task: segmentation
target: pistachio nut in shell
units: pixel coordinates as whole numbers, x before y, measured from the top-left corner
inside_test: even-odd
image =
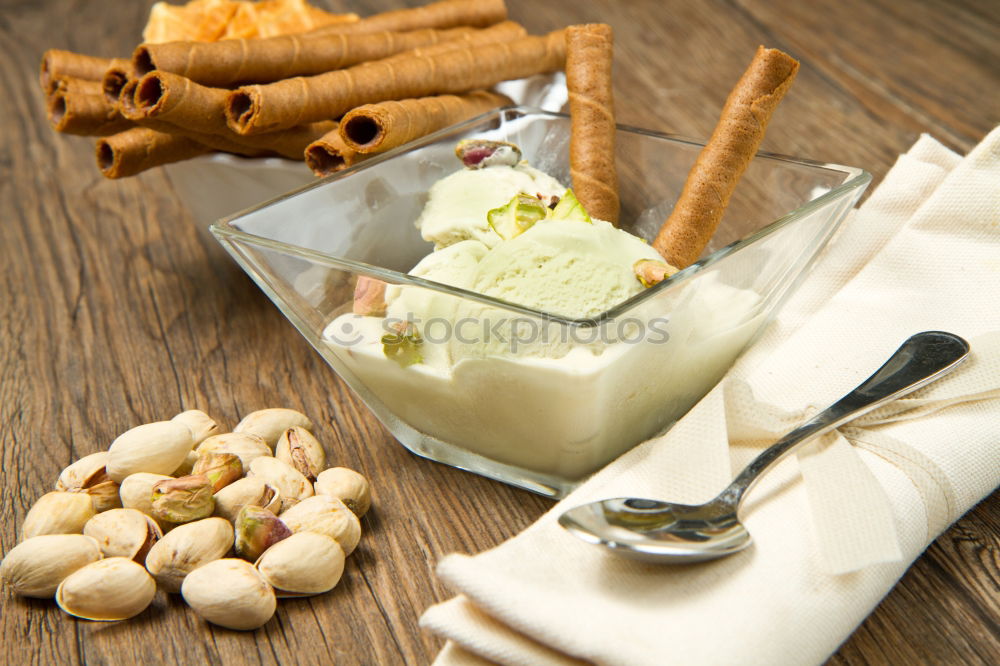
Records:
[[[53,597],[60,583],[77,569],[103,558],[99,545],[93,538],[80,534],[38,536],[25,540],[10,550],[0,564],[0,578],[7,583],[15,594],[22,596],[45,598]]]
[[[163,536],[163,532],[152,518],[137,510],[120,508],[97,514],[84,526],[83,534],[95,539],[105,557],[125,557],[143,563],[150,548]]]
[[[120,484],[127,476],[139,472],[169,475],[179,467],[193,447],[193,437],[189,428],[182,423],[171,421],[162,421],[138,426],[127,431],[114,440],[110,447],[106,466],[108,475]]]
[[[203,474],[208,477],[213,486],[213,492],[217,492],[223,488],[244,476],[244,470],[240,458],[234,454],[222,452],[209,452],[199,456],[198,460],[192,468],[192,474]]]
[[[148,607],[156,594],[156,585],[153,579],[141,565],[128,558],[115,557],[101,560],[80,568],[62,581],[55,595],[56,602],[63,611],[80,618],[102,621],[114,621],[127,619],[136,616]]]
[[[242,559],[228,558],[213,561],[194,571],[185,579],[181,588],[181,593],[186,603],[208,622],[231,629],[240,630],[253,630],[267,623],[274,614],[276,607],[276,599],[274,591],[251,564]]]
[[[256,411],[249,414],[234,428],[233,432],[242,433],[252,433],[260,436],[273,449],[282,433],[292,427],[299,426],[311,431],[314,427],[312,421],[305,415],[295,410],[284,408],[270,408]]]
[[[91,497],[85,493],[53,491],[45,494],[31,507],[24,519],[22,530],[24,539],[46,534],[81,534],[87,521],[96,514]]]
[[[249,477],[259,478],[278,489],[281,495],[282,511],[286,510],[302,499],[312,496],[314,491],[312,485],[306,477],[286,463],[272,457],[261,457],[256,459],[251,463],[248,473]]]
[[[147,515],[152,516],[152,488],[157,482],[173,478],[166,475],[143,473],[136,473],[126,478],[122,483],[119,492],[123,508],[130,508],[138,510]],[[173,524],[166,521],[156,520],[165,533]]]
[[[215,494],[215,510],[214,514],[235,523],[241,509],[245,506],[257,506],[276,513],[280,510],[281,500],[279,491],[262,479],[254,477],[247,477],[230,484]]]
[[[63,469],[56,484],[56,490],[67,491],[86,489],[96,484],[111,480],[106,471],[106,462],[109,456],[108,451],[102,451],[85,456]]]
[[[84,489],[71,491],[85,494],[89,496],[93,504],[95,512],[99,513],[113,509],[122,507],[120,496],[120,488],[119,484],[109,479],[103,482]]]
[[[338,498],[359,517],[363,516],[368,510],[371,504],[370,486],[366,478],[356,471],[342,467],[334,467],[321,472],[314,483],[314,491],[316,495],[325,495]]]
[[[235,523],[235,544],[234,548],[237,556],[253,563],[263,552],[276,543],[292,535],[291,530],[272,512],[257,506],[245,506],[240,512]]]
[[[326,535],[312,532],[299,532],[273,545],[262,554],[255,565],[262,576],[274,589],[277,597],[320,594],[333,589],[341,578],[345,563],[345,553],[337,541]]]
[[[251,463],[255,458],[265,456],[269,457],[273,454],[271,449],[260,436],[250,433],[226,433],[210,437],[200,444],[196,450],[199,455],[213,452],[222,453],[232,453],[240,458],[244,471],[248,470]]]
[[[311,481],[315,481],[316,477],[326,467],[326,454],[320,442],[306,429],[300,426],[295,426],[284,431],[279,438],[275,450],[275,457],[296,469]]]
[[[199,567],[225,556],[233,546],[234,536],[232,524],[221,518],[213,517],[178,526],[169,532],[152,547],[146,557],[146,567],[156,580],[166,591],[174,593],[178,592],[185,576]]]
[[[175,477],[187,476],[191,474],[194,466],[200,456],[199,455],[196,450],[191,450],[187,455],[181,465],[170,474],[170,476]]]
[[[206,475],[194,474],[188,476],[158,481],[152,486],[151,502],[152,516],[157,519],[175,523],[185,523],[211,516],[214,510],[214,496],[212,483]]]
[[[339,499],[323,495],[318,495],[303,500],[278,516],[294,533],[305,532],[315,532],[327,535],[338,542],[346,555],[350,555],[357,545],[361,536],[361,527],[358,517]]]
[[[182,412],[173,417],[171,421],[179,422],[188,427],[192,434],[194,447],[209,437],[220,433],[221,429],[217,422],[204,412],[200,410],[193,409]]]

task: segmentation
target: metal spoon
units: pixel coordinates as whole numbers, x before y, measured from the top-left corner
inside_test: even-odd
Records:
[[[961,337],[945,332],[930,331],[917,334],[908,339],[879,370],[851,392],[807,422],[790,432],[755,458],[720,495],[706,504],[694,506],[637,498],[618,498],[592,502],[566,511],[558,518],[561,525],[584,541],[604,546],[625,557],[655,563],[690,563],[723,557],[744,549],[751,543],[751,536],[737,518],[741,502],[760,477],[801,444],[873,409],[929,383],[949,372],[968,356],[969,346]]]

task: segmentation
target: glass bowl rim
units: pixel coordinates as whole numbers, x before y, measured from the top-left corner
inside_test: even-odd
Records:
[[[840,172],[848,175],[846,180],[823,194],[788,212],[752,233],[715,251],[657,284],[593,317],[573,318],[532,308],[390,269],[249,233],[231,226],[233,222],[247,215],[308,191],[325,185],[431,144],[450,134],[455,134],[510,111],[516,111],[523,117],[538,116],[568,120],[570,114],[548,111],[527,106],[512,105],[495,109],[372,157],[346,169],[222,218],[208,227],[219,242],[240,241],[301,258],[310,262],[375,278],[397,285],[421,287],[522,315],[573,327],[590,328],[616,319],[657,294],[688,281],[704,270],[738,251],[759,241],[791,223],[814,212],[851,191],[866,187],[873,177],[862,168],[821,162],[769,152],[758,152],[753,157]],[[617,131],[646,136],[671,142],[703,147],[706,142],[677,135],[616,123]]]

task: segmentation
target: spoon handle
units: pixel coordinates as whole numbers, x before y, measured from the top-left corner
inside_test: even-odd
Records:
[[[950,371],[968,356],[969,346],[965,340],[954,334],[936,331],[927,331],[912,336],[890,357],[882,367],[855,389],[805,423],[790,432],[755,458],[720,495],[718,500],[738,508],[742,499],[763,473],[807,440],[825,433],[883,404],[920,388]]]

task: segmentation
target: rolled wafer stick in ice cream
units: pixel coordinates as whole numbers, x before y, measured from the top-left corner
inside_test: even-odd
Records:
[[[103,136],[117,133],[129,128],[134,124],[120,115],[116,107],[109,104],[102,94],[75,93],[70,91],[57,89],[48,99],[47,112],[50,125],[56,131],[69,134],[93,136]]]
[[[187,159],[209,152],[211,149],[183,136],[161,132],[147,128],[137,127],[101,139],[97,142],[96,151],[97,163],[103,175],[108,178],[115,179],[134,175],[153,167]]]
[[[366,158],[367,156],[359,153],[348,146],[343,140],[337,128],[334,129],[312,142],[305,148],[304,158],[307,165],[318,177],[326,176],[341,171]],[[263,133],[262,137],[270,135]]]
[[[566,76],[571,119],[570,160],[570,174],[575,195],[590,215],[617,225],[619,213],[618,181],[615,159],[615,125],[612,84],[612,63],[613,35],[611,26],[604,24],[587,24],[566,27]]]
[[[340,134],[345,144],[355,151],[367,154],[383,152],[390,149],[495,108],[512,104],[511,99],[501,94],[488,91],[475,91],[461,95],[444,95],[388,101],[358,107],[345,114],[340,123]]]
[[[685,184],[672,212],[659,231],[653,245],[672,266],[684,268],[696,261],[714,234],[737,184],[759,147],[771,116],[793,81],[799,67],[799,62],[779,50],[760,46],[752,62],[728,97],[719,121],[688,175]]]
[[[507,11],[504,0],[440,0],[420,7],[393,10],[366,17],[354,22],[333,24],[316,29],[305,34],[354,33],[366,33],[388,31],[407,31],[428,28],[444,29],[461,26],[480,27],[489,26],[507,19]]]
[[[363,104],[448,93],[459,93],[491,87],[498,82],[561,69],[565,60],[565,40],[562,30],[543,36],[530,36],[507,42],[457,49],[429,55],[401,55],[311,77],[298,77],[269,84],[242,87],[230,93],[226,106],[226,114],[231,128],[238,133],[247,135],[287,128],[299,124],[337,117]]]
[[[426,29],[404,32],[384,32],[358,34],[332,33],[321,35],[300,34],[247,40],[224,40],[216,42],[171,42],[156,44],[141,44],[134,52],[132,62],[138,77],[157,70],[179,74],[203,85],[221,87],[253,83],[267,83],[295,76],[313,75],[389,56],[407,50],[455,39],[476,30],[467,26],[443,30]]]
[[[43,90],[48,90],[50,86],[50,80],[55,77],[66,76],[95,81],[100,81],[111,62],[111,58],[103,58],[85,55],[58,49],[49,49],[43,55],[40,71],[40,82]]]

